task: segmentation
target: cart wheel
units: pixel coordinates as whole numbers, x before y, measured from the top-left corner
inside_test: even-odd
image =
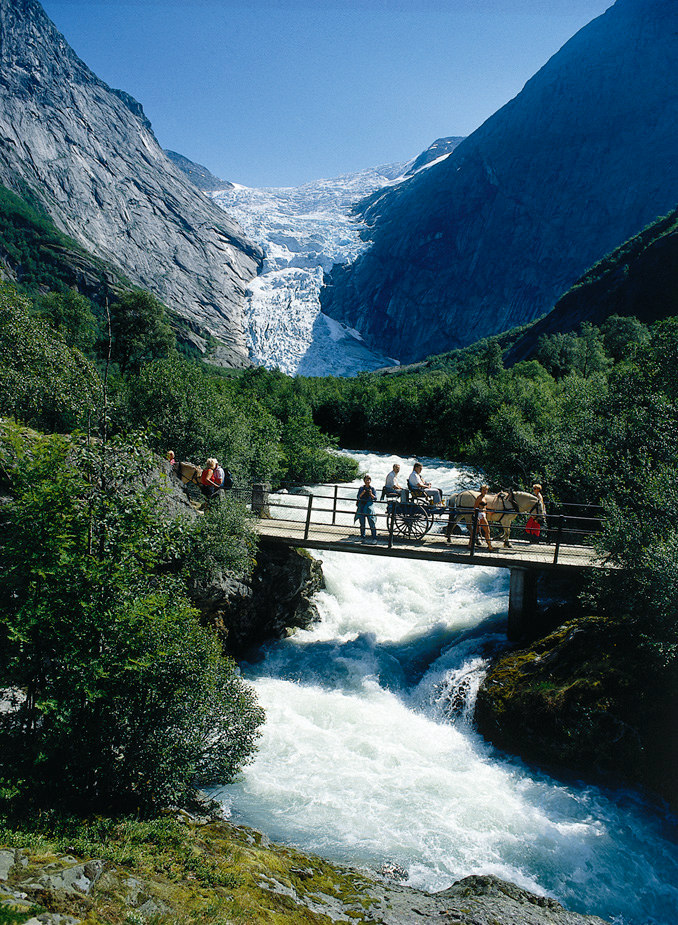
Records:
[[[394,532],[411,539],[419,539],[424,537],[429,530],[432,524],[432,519],[425,508],[419,505],[413,504],[401,507],[394,512]]]

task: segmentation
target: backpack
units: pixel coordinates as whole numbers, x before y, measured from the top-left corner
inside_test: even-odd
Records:
[[[233,489],[233,479],[231,474],[228,468],[224,467],[224,476],[221,488],[225,490]]]

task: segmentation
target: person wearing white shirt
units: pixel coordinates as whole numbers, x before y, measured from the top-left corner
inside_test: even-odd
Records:
[[[422,469],[422,464],[418,462],[414,464],[412,472],[408,478],[408,486],[411,492],[424,492],[427,496],[431,498],[433,504],[438,505],[442,505],[442,492],[438,489],[431,488],[431,483],[424,481],[421,475]]]
[[[398,480],[398,476],[400,471],[400,466],[398,463],[394,463],[391,471],[387,474],[382,492],[382,498],[386,496],[393,496],[398,495],[402,488],[402,487]]]

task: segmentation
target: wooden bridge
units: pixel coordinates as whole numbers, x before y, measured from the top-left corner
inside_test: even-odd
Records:
[[[593,547],[592,538],[599,530],[599,521],[591,517],[568,513],[552,514],[547,519],[547,541],[532,543],[521,523],[513,524],[510,548],[503,546],[500,538],[495,539],[494,552],[470,542],[469,533],[454,534],[447,540],[448,510],[440,509],[431,516],[425,535],[418,537],[399,532],[385,501],[376,503],[377,540],[361,539],[358,522],[354,521],[356,489],[336,486],[318,486],[311,492],[305,489],[272,495],[266,485],[254,485],[248,499],[257,518],[257,530],[263,542],[320,551],[327,550],[380,557],[401,558],[510,569],[508,635],[515,639],[530,631],[537,611],[537,581],[550,573],[571,574],[612,567]]]

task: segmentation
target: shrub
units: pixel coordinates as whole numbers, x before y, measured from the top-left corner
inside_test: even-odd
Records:
[[[16,445],[0,455],[6,461],[17,456],[11,474],[14,498],[4,511],[4,542],[0,550],[0,607],[4,616],[0,651],[0,689],[4,689],[7,709],[0,713],[0,777],[7,795],[19,801],[91,809],[147,808],[180,800],[195,781],[230,780],[252,754],[263,715],[252,693],[222,653],[214,633],[201,626],[179,579],[161,575],[174,538],[172,522],[162,515],[157,482],[148,477],[149,459],[139,444],[80,450],[61,437],[50,437],[26,447]]]

